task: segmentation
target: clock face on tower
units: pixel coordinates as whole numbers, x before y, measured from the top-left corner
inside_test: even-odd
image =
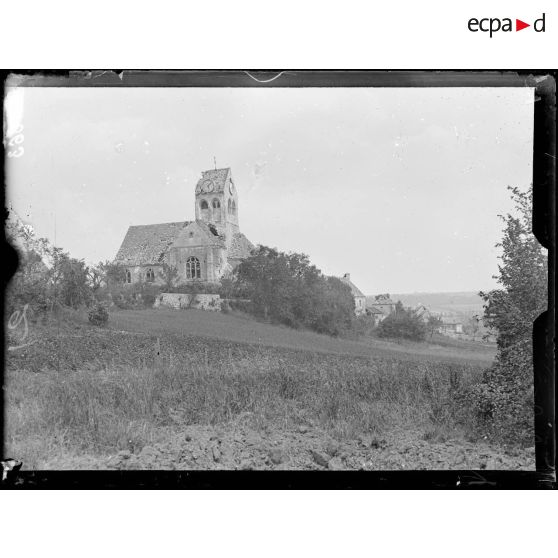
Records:
[[[212,181],[210,180],[206,180],[202,185],[202,191],[208,193],[208,192],[212,192],[214,188],[214,185]]]

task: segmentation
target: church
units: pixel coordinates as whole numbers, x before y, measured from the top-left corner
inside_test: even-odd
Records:
[[[147,225],[130,226],[114,261],[125,268],[126,283],[151,282],[158,284],[163,282],[163,265],[167,264],[177,269],[178,274],[175,283],[201,282],[206,283],[217,283],[223,275],[231,271],[244,259],[248,257],[254,245],[240,232],[238,214],[238,194],[229,168],[204,171],[195,188],[195,220]]]

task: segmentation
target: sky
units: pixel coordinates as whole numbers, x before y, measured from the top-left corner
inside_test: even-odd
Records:
[[[194,220],[194,189],[203,169],[230,167],[238,193],[240,230],[254,243],[307,254],[313,264],[330,276],[350,273],[352,281],[366,294],[487,290],[496,286],[498,243],[502,235],[502,222],[497,216],[513,209],[506,186],[528,187],[532,180],[533,88],[42,88],[10,89],[5,104],[8,137],[23,124],[23,156],[7,158],[7,205],[39,235],[89,263],[113,259],[130,225]]]

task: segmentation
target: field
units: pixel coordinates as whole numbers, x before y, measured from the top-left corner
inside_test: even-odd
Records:
[[[262,323],[241,314],[224,314],[194,310],[179,312],[163,308],[155,310],[130,310],[118,312],[113,315],[110,327],[115,330],[140,332],[152,335],[190,335],[198,337],[216,338],[233,342],[246,343],[257,346],[277,347],[357,357],[385,357],[416,361],[437,361],[471,363],[488,366],[494,360],[495,348],[479,343],[458,342],[438,335],[435,343],[417,343],[409,342],[397,343],[374,338],[359,340],[338,339],[308,331]]]
[[[113,311],[108,328],[91,327],[83,314],[67,312],[46,324],[35,324],[30,330],[31,346],[8,353],[6,372],[6,453],[24,461],[24,468],[55,469],[129,468],[196,469],[483,469],[523,469],[535,466],[532,449],[503,448],[488,444],[477,427],[467,398],[471,388],[494,357],[491,348],[478,345],[399,344],[375,339],[346,340],[260,323],[240,314],[161,310]]]

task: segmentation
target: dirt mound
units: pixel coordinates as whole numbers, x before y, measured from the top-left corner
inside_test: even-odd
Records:
[[[98,464],[102,468],[116,469],[209,470],[431,470],[465,470],[469,469],[534,470],[534,450],[506,450],[460,441],[431,442],[420,439],[420,434],[397,432],[385,437],[361,436],[355,440],[339,442],[319,429],[303,426],[293,429],[280,431],[260,432],[246,426],[221,428],[205,426],[190,426],[166,442],[143,447],[140,451],[122,451]]]

